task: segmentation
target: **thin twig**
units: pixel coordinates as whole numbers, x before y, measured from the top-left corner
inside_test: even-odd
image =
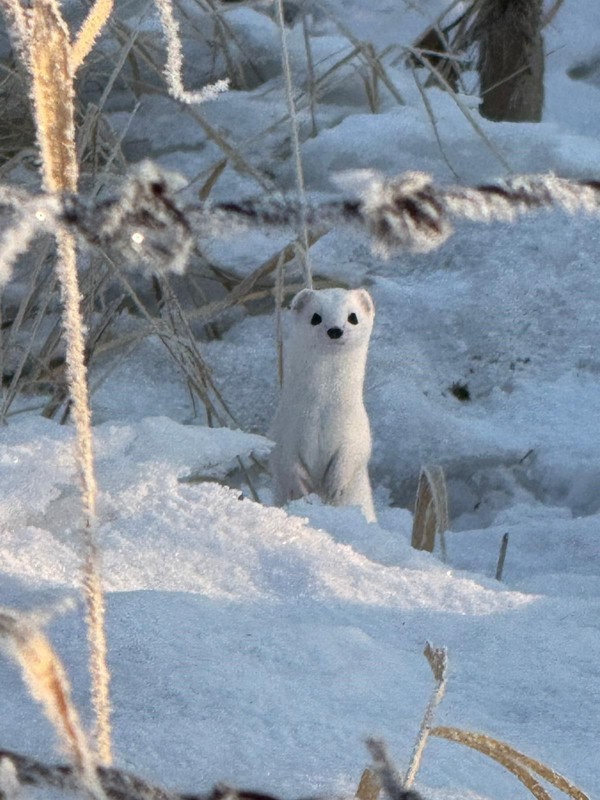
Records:
[[[304,181],[300,148],[299,129],[293,93],[293,87],[288,47],[284,21],[283,0],[276,0],[276,6],[281,40],[282,62],[285,83],[286,97],[290,119],[291,135],[294,158],[297,188],[300,201],[300,217],[299,221],[302,247],[302,264],[305,277],[306,288],[312,288],[312,272],[310,264],[308,228],[306,218],[306,203]]]

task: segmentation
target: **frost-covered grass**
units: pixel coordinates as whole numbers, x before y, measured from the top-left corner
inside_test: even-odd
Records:
[[[277,370],[270,272],[261,276],[246,304],[237,303],[209,329],[199,324],[203,302],[216,302],[291,240],[291,234],[254,231],[199,242],[207,261],[193,258],[187,282],[173,281],[174,290],[199,342],[201,361],[182,361],[191,337],[158,285],[132,278],[138,304],[121,284],[93,284],[109,270],[91,259],[83,292],[101,301],[87,317],[91,331],[105,331],[93,353],[90,375],[112,692],[115,763],[171,788],[199,792],[218,780],[292,796],[354,791],[367,758],[363,742],[369,734],[383,737],[404,773],[433,681],[421,650],[426,639],[449,648],[447,693],[437,712],[437,723],[485,732],[558,769],[593,796],[600,790],[596,766],[599,597],[598,538],[600,503],[597,221],[554,213],[512,224],[462,225],[439,252],[375,259],[363,235],[332,230],[310,248],[315,280],[368,286],[378,308],[365,388],[374,441],[372,472],[379,525],[367,525],[357,511],[298,501],[288,512],[252,502],[239,456],[263,502],[269,502],[269,483],[258,465],[269,452],[265,436],[276,403]],[[598,178],[598,87],[593,68],[586,81],[573,81],[566,71],[598,58],[600,11],[592,1],[563,7],[547,30],[546,112],[539,126],[477,122],[493,147],[478,135],[455,100],[435,89],[426,90],[444,148],[444,159],[412,74],[391,46],[409,45],[444,4],[331,3],[328,13],[314,13],[307,23],[315,75],[310,79],[302,23],[289,30],[307,188],[316,201],[338,196],[331,174],[351,168],[375,168],[389,175],[416,168],[453,183],[478,183],[506,175],[500,156],[518,173],[548,171],[579,179]],[[103,108],[97,141],[101,160],[114,156],[101,182],[148,154],[191,181],[180,200],[236,201],[294,183],[276,27],[261,8],[226,8],[212,50],[202,42],[214,34],[196,4],[183,4],[187,87],[200,86],[230,70],[238,88],[193,112],[180,107],[161,90],[156,21],[128,4],[120,16],[120,41],[108,35],[80,86],[82,102],[94,95],[94,75],[108,79],[131,30],[139,30],[130,57]],[[0,433],[0,603],[28,610],[76,595],[79,578],[78,512],[70,428],[40,417],[38,410],[9,415]],[[13,399],[10,411],[44,405],[60,377],[35,369],[62,354],[53,339],[52,315],[37,315],[49,293],[43,266],[32,289],[24,264],[4,294],[3,319],[11,321],[31,289],[26,317],[17,319],[3,364],[12,375],[36,333],[31,383],[41,394]],[[428,742],[416,784],[427,798],[497,798],[523,791],[513,778],[478,755],[437,739]],[[10,663],[0,663],[0,746],[52,761],[54,740]],[[420,467],[434,462],[445,466],[452,530],[446,536],[448,561],[410,549],[411,512]],[[47,630],[71,677],[75,703],[90,725],[82,613],[55,619]],[[240,430],[208,429],[202,407],[185,382],[206,364]],[[404,105],[379,81],[376,107],[371,69],[335,17],[357,38],[371,41]],[[26,158],[6,167],[3,176],[32,189],[35,175]],[[141,308],[167,327],[179,359],[155,335]],[[502,584],[493,579],[503,533],[510,535]],[[90,182],[97,177],[88,147],[81,165]],[[462,403],[450,389],[455,383],[467,388],[470,399]],[[286,278],[291,291],[302,279],[290,264]],[[475,116],[476,101],[460,98]]]

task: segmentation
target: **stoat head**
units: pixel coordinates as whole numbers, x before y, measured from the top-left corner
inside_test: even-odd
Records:
[[[331,349],[338,347],[346,348],[367,347],[372,329],[374,317],[374,306],[372,298],[366,290],[361,288],[355,290],[333,289],[316,290],[304,289],[295,296],[291,304],[291,314],[293,322],[293,336],[302,340],[307,346]]]

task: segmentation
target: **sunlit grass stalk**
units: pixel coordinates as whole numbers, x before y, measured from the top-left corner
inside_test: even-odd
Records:
[[[96,715],[96,739],[98,754],[103,763],[111,764],[109,681],[110,677],[106,661],[106,642],[104,621],[105,609],[100,572],[100,553],[96,540],[96,486],[92,446],[91,420],[85,362],[85,346],[79,302],[80,295],[76,269],[76,246],[74,236],[64,231],[58,231],[57,236],[58,258],[56,268],[60,283],[63,303],[63,325],[66,341],[66,364],[76,435],[77,461],[80,474],[83,521],[82,535],[84,548],[83,571],[83,587],[86,604],[86,627],[90,652],[90,660],[92,700]]]
[[[23,22],[19,0],[3,0],[3,8],[9,8],[8,21],[19,20],[14,26],[13,35],[18,39],[31,80],[31,94],[38,144],[41,155],[43,188],[49,193],[77,192],[78,166],[75,143],[74,104],[74,85],[75,69],[83,61],[111,9],[111,4],[100,0],[92,7],[92,16],[85,21],[74,47],[70,43],[69,31],[56,0],[34,0]],[[96,512],[96,486],[93,461],[91,425],[85,361],[85,343],[81,313],[75,237],[60,227],[56,232],[57,250],[56,271],[59,279],[62,302],[62,319],[66,348],[67,373],[76,433],[77,462],[81,487],[84,550],[83,591],[86,604],[87,631],[90,653],[92,696],[96,719],[96,740],[99,758],[105,765],[111,762],[110,735],[110,709],[108,699],[109,675],[105,659],[104,605],[99,574],[99,553],[95,542]]]
[[[75,73],[91,49],[100,32],[111,13],[113,8],[113,0],[97,0],[90,9],[84,21],[70,50],[70,57],[72,69]]]

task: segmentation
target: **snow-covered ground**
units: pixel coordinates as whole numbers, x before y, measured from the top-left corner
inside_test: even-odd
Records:
[[[377,307],[365,393],[375,441],[371,469],[380,524],[367,526],[358,511],[297,501],[288,512],[258,504],[218,482],[235,468],[237,458],[266,460],[266,434],[277,396],[274,321],[270,314],[240,316],[220,340],[201,345],[215,377],[242,430],[213,430],[198,424],[185,386],[158,342],[148,339],[106,372],[92,373],[93,403],[116,763],[172,788],[196,792],[219,780],[288,796],[353,791],[366,762],[365,736],[382,736],[400,769],[405,769],[433,680],[422,651],[425,640],[448,647],[450,674],[437,722],[493,735],[560,771],[593,797],[600,792],[597,751],[600,716],[600,302],[598,220],[555,213],[531,217],[518,225],[462,226],[445,246],[432,254],[377,260],[362,237],[333,230],[311,249],[315,275],[369,288]],[[483,141],[451,98],[435,89],[426,90],[444,147],[444,159],[411,72],[400,61],[387,72],[406,104],[402,105],[380,84],[380,113],[370,113],[362,78],[351,64],[333,74],[316,105],[317,135],[302,146],[307,186],[316,195],[334,193],[333,172],[370,166],[389,174],[422,168],[441,180],[454,180],[446,159],[463,182],[486,180],[513,170],[599,177],[600,79],[591,67],[585,81],[568,78],[567,71],[600,57],[600,6],[593,0],[565,4],[546,31],[546,105],[543,123],[526,125],[477,121],[492,145]],[[0,604],[29,610],[76,595],[79,583],[78,498],[70,429],[31,413],[19,413],[0,432]],[[233,8],[226,16],[243,52],[261,69],[253,89],[231,92],[199,110],[256,168],[268,169],[275,186],[293,186],[287,126],[262,133],[286,114],[278,52],[279,33],[262,8]],[[115,104],[107,116],[117,132],[130,123],[125,145],[131,157],[151,155],[191,179],[190,194],[202,185],[198,177],[223,156],[194,118],[163,96],[147,94],[134,118]],[[352,48],[332,17],[377,47],[411,44],[444,3],[329,0],[330,14],[314,13],[309,21],[315,69],[320,75]],[[525,797],[515,778],[481,756],[436,738],[428,743],[416,784],[427,799]],[[0,746],[47,759],[53,758],[53,735],[9,662],[0,663]],[[410,549],[411,513],[419,467],[439,462],[447,471],[452,530],[446,534],[447,560]],[[56,618],[48,629],[73,681],[75,701],[89,723],[85,637],[81,611]],[[202,244],[214,261],[245,275],[285,240],[250,232]],[[235,199],[262,191],[256,180],[228,165],[212,191],[216,199]],[[307,66],[300,24],[289,31],[293,67],[301,87]],[[503,581],[493,579],[500,540],[510,533]],[[198,58],[191,75],[210,77],[206,59]],[[461,402],[450,389],[456,383],[468,388],[470,400]],[[259,493],[268,502],[268,486],[259,478]],[[310,130],[308,111],[302,111],[303,130]]]

